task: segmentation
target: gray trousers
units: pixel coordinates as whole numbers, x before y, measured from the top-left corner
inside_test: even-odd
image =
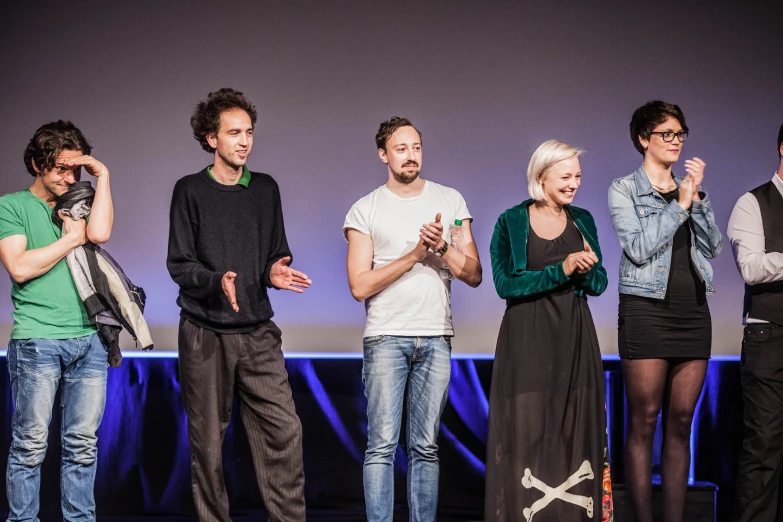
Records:
[[[239,395],[241,415],[250,446],[259,488],[271,522],[293,522],[305,520],[304,482],[301,423],[296,413],[281,348],[281,332],[271,320],[252,332],[240,334],[218,334],[181,318],[179,330],[179,369],[182,400],[187,414],[192,474],[192,486],[195,505],[200,522],[230,522],[228,500],[222,470],[222,442],[230,419],[235,387]]]

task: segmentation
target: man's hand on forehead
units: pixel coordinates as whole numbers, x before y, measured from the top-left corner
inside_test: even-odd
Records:
[[[101,162],[89,155],[84,155],[76,157],[62,160],[62,164],[69,168],[72,167],[79,168],[83,166],[88,173],[96,177],[100,177],[100,176],[108,173],[107,167]]]

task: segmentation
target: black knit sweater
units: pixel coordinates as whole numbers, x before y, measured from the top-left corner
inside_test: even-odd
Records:
[[[281,258],[291,255],[286,239],[278,185],[270,175],[252,172],[248,188],[237,185],[224,185],[214,180],[205,170],[183,177],[175,185],[171,204],[167,267],[172,278],[180,287],[177,303],[181,308],[181,315],[193,323],[218,333],[242,333],[252,331],[272,317],[273,313],[266,289],[271,286],[270,271],[273,264]],[[235,285],[239,312],[234,312],[221,287],[222,276],[229,271],[236,272]]]

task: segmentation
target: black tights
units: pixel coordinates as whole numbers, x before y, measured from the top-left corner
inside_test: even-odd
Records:
[[[664,507],[663,522],[681,522],[690,464],[690,431],[695,408],[702,389],[708,361],[701,359],[622,359],[629,416],[625,459],[625,476],[636,522],[652,522],[651,496],[652,446],[659,411],[663,408],[663,441],[661,459],[661,476]]]

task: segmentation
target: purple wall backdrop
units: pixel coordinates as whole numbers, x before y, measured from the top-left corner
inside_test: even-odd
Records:
[[[470,2],[142,2],[16,3],[5,7],[0,22],[0,156],[4,165],[0,194],[20,190],[32,182],[21,161],[25,145],[38,125],[59,118],[71,119],[89,136],[96,156],[111,168],[117,223],[108,248],[149,296],[147,315],[161,348],[173,349],[177,321],[176,290],[165,269],[170,193],[177,178],[203,168],[210,159],[190,135],[189,117],[196,102],[209,91],[228,85],[242,90],[258,105],[259,119],[250,167],[273,174],[281,186],[288,235],[297,267],[311,275],[315,285],[302,296],[281,292],[272,295],[277,320],[286,333],[287,350],[359,351],[364,310],[347,292],[341,224],[350,204],[386,180],[372,140],[379,122],[393,115],[409,116],[424,134],[424,177],[461,190],[476,220],[474,226],[487,277],[478,290],[455,284],[452,301],[458,332],[456,351],[492,353],[504,305],[492,289],[487,248],[498,213],[526,198],[525,171],[530,156],[539,143],[554,137],[584,148],[583,184],[575,204],[591,209],[596,219],[611,281],[605,295],[590,301],[605,353],[616,353],[616,274],[620,252],[606,209],[606,190],[612,179],[632,172],[642,160],[631,144],[626,127],[635,107],[655,97],[680,104],[692,129],[683,157],[699,156],[707,162],[705,186],[713,199],[719,225],[724,231],[733,204],[743,192],[769,179],[776,168],[775,137],[783,118],[783,45],[779,29],[783,3],[655,2],[633,7],[623,2],[537,2]],[[716,331],[715,354],[739,352],[742,286],[729,247],[714,261],[717,294],[710,301]],[[11,319],[10,280],[0,276],[0,335],[6,337]]]

